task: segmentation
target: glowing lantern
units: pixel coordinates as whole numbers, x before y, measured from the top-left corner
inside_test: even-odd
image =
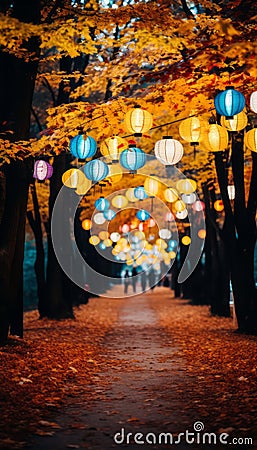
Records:
[[[182,210],[184,211],[177,211],[175,214],[177,219],[183,220],[184,219],[188,216],[188,213],[187,209]]]
[[[165,214],[165,221],[168,222],[172,222],[174,220],[174,216],[173,215],[171,212],[169,212]]]
[[[230,200],[234,200],[235,198],[235,186],[233,185],[228,185],[227,189],[228,191],[228,195]]]
[[[148,223],[148,227],[150,227],[150,228],[155,226],[156,224],[155,220],[151,218],[150,218]]]
[[[99,246],[101,250],[105,250],[106,248],[105,244],[103,243],[105,242],[100,242]]]
[[[198,232],[198,237],[201,239],[205,239],[206,235],[206,230],[204,229],[200,229]]]
[[[142,223],[140,223],[138,227],[140,231],[142,231],[143,233],[144,228],[144,224]]]
[[[124,208],[126,207],[128,203],[128,199],[124,196],[122,195],[118,195],[113,198],[111,203],[112,203],[113,206],[120,209],[120,208]]]
[[[203,121],[197,117],[189,117],[181,122],[179,128],[179,133],[181,137],[192,145],[198,145],[199,142],[202,141],[205,136],[206,132],[206,127]]]
[[[70,169],[63,173],[62,177],[62,181],[65,186],[69,188],[76,188],[81,185],[83,184],[86,179],[84,174],[81,170],[77,169]]]
[[[222,151],[226,149],[228,145],[228,133],[226,129],[222,126],[215,124],[211,124],[208,131],[207,136],[207,142],[212,152]]]
[[[82,227],[83,229],[88,231],[89,229],[90,231],[91,225],[92,224],[90,219],[84,219],[82,222]]]
[[[130,228],[128,224],[124,224],[121,228],[121,230],[123,234],[127,234],[129,232]]]
[[[156,196],[159,190],[160,182],[160,181],[157,177],[149,176],[151,177],[146,177],[144,184],[144,188],[147,194],[151,196],[152,197]]]
[[[170,258],[173,259],[176,257],[176,253],[174,251],[170,251],[169,254]]]
[[[244,109],[245,105],[245,99],[243,94],[233,88],[233,86],[227,86],[225,90],[216,95],[214,99],[214,103],[217,113],[221,115],[226,116],[226,118],[230,118],[239,113]]]
[[[114,242],[118,242],[118,241],[120,238],[120,234],[117,232],[112,232],[110,236],[111,240]]]
[[[135,197],[134,192],[135,188],[131,188],[127,189],[127,190],[125,194],[127,198],[130,202],[136,202],[139,200]]]
[[[75,192],[79,195],[85,195],[88,191],[90,188],[92,184],[92,182],[86,178],[82,172],[81,172],[83,176],[83,182],[77,186]],[[75,169],[70,169],[73,170],[77,170]]]
[[[248,122],[248,118],[246,113],[243,111],[242,111],[238,114],[233,116],[233,118],[231,118],[227,119],[225,116],[221,116],[220,122],[221,122],[222,127],[224,127],[233,132],[239,131],[243,129],[247,126]]]
[[[128,147],[127,141],[118,136],[114,136],[108,138],[104,140],[100,147],[100,150],[103,156],[108,157],[114,162],[118,162],[119,158],[119,155],[121,151]]]
[[[171,239],[168,244],[169,246],[169,248],[173,249],[177,247],[178,244],[176,240],[172,239]]]
[[[89,239],[89,243],[95,246],[99,244],[100,240],[98,236],[94,235],[92,235]]]
[[[170,239],[171,237],[171,231],[168,229],[167,229],[163,228],[165,229],[160,229],[159,234],[160,238],[163,239]]]
[[[118,166],[114,165],[110,165],[109,168],[109,172],[107,177],[106,178],[110,183],[115,184],[119,182],[122,178],[122,169]]]
[[[176,183],[176,187],[177,189],[180,193],[189,194],[195,191],[197,187],[197,183],[194,180],[190,179],[181,179]]]
[[[138,212],[137,210],[136,217],[141,221],[145,221],[149,219],[150,218],[150,214],[145,210],[139,210]]]
[[[183,155],[183,147],[182,145],[179,141],[174,139],[170,136],[165,136],[160,140],[159,140],[155,143],[155,147],[154,149],[156,158],[163,164],[166,165],[174,165],[178,163],[181,159]]]
[[[156,240],[156,244],[158,248],[158,251],[163,250],[165,250],[167,247],[168,246],[166,242],[161,238],[160,238]]]
[[[53,167],[47,162],[43,160],[39,160],[34,163],[34,170],[33,177],[40,181],[43,181],[50,178],[52,176],[53,172]]]
[[[153,120],[152,114],[151,114],[147,111],[140,108],[140,106],[136,105],[134,109],[129,109],[125,116],[125,122],[126,128],[128,132],[134,134],[134,136],[138,137],[142,136],[142,133],[147,133],[145,132],[149,131],[152,126]]]
[[[147,198],[148,196],[144,188],[144,186],[139,186],[134,189],[134,195],[137,199],[142,200]]]
[[[98,159],[88,162],[84,167],[84,172],[87,178],[93,182],[94,183],[95,183],[102,180],[103,179],[108,175],[109,171],[108,165],[102,161]]]
[[[181,198],[184,203],[187,204],[193,204],[196,200],[196,194],[194,193],[190,193],[188,194],[182,194]]]
[[[145,152],[140,149],[133,146],[129,146],[129,148],[121,152],[120,157],[120,162],[121,166],[128,170],[132,173],[136,173],[138,169],[142,168],[145,165],[146,161],[146,157]]]
[[[107,239],[104,240],[103,243],[107,248],[112,246],[112,240],[107,238]]]
[[[218,200],[214,202],[214,209],[218,212],[222,212],[224,209],[224,205],[222,200]]]
[[[174,204],[174,208],[176,212],[181,212],[185,210],[186,208],[186,207],[185,203],[181,200],[177,200]]]
[[[100,239],[104,241],[104,240],[109,238],[109,233],[107,231],[101,230],[103,231],[100,231],[98,235]]]
[[[111,221],[116,215],[115,211],[114,211],[110,209],[109,209],[105,211],[103,211],[103,215],[106,220]]]
[[[98,212],[100,213],[96,213],[93,218],[94,222],[99,225],[103,224],[105,222],[105,218],[102,212]]]
[[[167,188],[164,192],[164,197],[167,202],[171,203],[175,202],[178,198],[178,194],[176,190],[172,188]]]
[[[100,197],[100,198],[96,200],[94,206],[95,204],[95,208],[99,211],[102,212],[108,209],[110,204],[108,200],[103,197]]]
[[[181,240],[182,244],[187,246],[188,245],[190,244],[191,240],[192,239],[188,236],[183,236]]]
[[[192,207],[195,212],[199,212],[204,210],[205,208],[205,206],[204,202],[203,202],[199,200],[197,200],[197,201],[193,203]]]
[[[97,149],[97,145],[95,139],[90,136],[82,135],[84,134],[80,134],[71,139],[70,144],[70,150],[72,155],[76,158],[84,160],[84,159],[89,158],[95,155]]]
[[[245,134],[245,139],[246,145],[251,151],[256,152],[257,152],[257,128],[254,128],[250,130]]]
[[[257,113],[257,91],[255,91],[251,94],[250,99],[250,108],[253,112]]]

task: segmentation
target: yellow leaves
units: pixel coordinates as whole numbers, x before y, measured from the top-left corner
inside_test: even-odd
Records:
[[[219,19],[215,28],[221,35],[225,35],[227,39],[232,39],[233,36],[239,36],[242,34],[234,28],[230,19]]]

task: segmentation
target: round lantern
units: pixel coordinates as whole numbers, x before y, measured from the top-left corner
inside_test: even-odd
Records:
[[[105,242],[100,242],[99,247],[101,250],[105,250],[106,248],[105,244],[103,243]]]
[[[188,216],[188,213],[187,209],[182,210],[184,211],[177,211],[175,214],[177,219],[183,220],[184,219]]]
[[[116,215],[115,211],[114,211],[110,209],[103,211],[103,215],[106,220],[111,221]]]
[[[253,112],[257,114],[257,91],[255,91],[251,94],[250,99],[250,108]]]
[[[86,178],[82,172],[81,172],[83,176],[83,182],[77,186],[75,192],[79,195],[85,195],[88,191],[90,188],[92,184],[92,182]]]
[[[145,133],[151,129],[153,123],[153,119],[152,114],[136,105],[135,108],[131,109],[126,113],[125,118],[125,125],[127,130],[135,136],[138,137],[142,136],[142,133]]]
[[[101,212],[102,212],[108,209],[110,204],[108,200],[103,197],[101,197],[97,199],[94,204],[96,209]]]
[[[137,210],[136,217],[141,221],[145,221],[149,219],[150,218],[150,214],[145,210],[139,210],[138,212]]]
[[[84,172],[87,178],[90,180],[94,183],[96,183],[102,180],[108,175],[109,171],[108,165],[102,161],[98,159],[88,162],[84,167]]]
[[[178,194],[176,190],[172,188],[168,188],[164,190],[164,196],[165,200],[169,203],[171,203],[175,202],[178,198]]]
[[[181,179],[176,183],[176,187],[179,192],[185,194],[189,194],[194,192],[195,190],[196,192],[197,184],[194,180],[190,179]]]
[[[186,207],[185,203],[181,200],[177,200],[174,204],[175,211],[177,212],[181,212],[185,210],[186,208]]]
[[[124,224],[123,226],[122,224],[121,230],[123,234],[127,234],[129,232],[130,228],[128,224]]]
[[[134,190],[135,192],[135,188],[131,188],[127,189],[127,190],[125,194],[127,198],[130,202],[136,202],[139,200],[135,197]]]
[[[103,243],[107,248],[112,246],[112,240],[108,238],[104,240]]]
[[[176,140],[169,136],[164,136],[162,139],[157,141],[154,149],[156,157],[162,164],[167,165],[174,165],[178,163],[181,159],[183,155],[183,147],[181,143],[177,140]]]
[[[162,239],[170,239],[171,237],[171,231],[168,229],[162,228],[164,229],[160,229],[159,233],[159,237]]]
[[[87,231],[90,230],[91,226],[91,224],[92,224],[90,219],[84,219],[82,222],[82,228]]]
[[[146,199],[148,196],[144,188],[144,186],[139,186],[134,189],[134,195],[137,199],[142,200]]]
[[[226,129],[222,126],[215,124],[211,124],[207,133],[206,140],[212,152],[222,151],[226,149],[228,145],[228,133]]]
[[[230,200],[234,200],[235,198],[235,186],[233,185],[228,185],[227,189],[228,191],[228,195]]]
[[[170,251],[169,254],[170,258],[173,259],[176,257],[176,252],[172,251]]]
[[[84,174],[81,170],[77,169],[70,169],[63,173],[62,177],[62,181],[65,186],[69,188],[77,188],[83,184],[86,179]]]
[[[222,200],[216,200],[214,203],[214,209],[218,212],[222,212],[224,209],[224,205]]]
[[[106,178],[111,184],[115,184],[119,182],[122,178],[123,174],[122,173],[122,168],[121,170],[120,166],[114,165],[109,165],[109,172],[107,177]]]
[[[204,139],[206,132],[206,126],[204,122],[200,119],[199,118],[194,116],[195,117],[190,117],[182,121],[179,126],[179,133],[181,137],[192,145],[198,145],[198,143]]]
[[[103,156],[110,158],[113,162],[118,162],[119,158],[119,155],[122,151],[128,147],[127,141],[124,139],[118,136],[114,136],[106,139],[104,141],[100,146],[100,150]]]
[[[112,232],[110,235],[110,240],[111,238],[112,242],[118,242],[118,241],[120,238],[120,234],[117,232]]]
[[[235,90],[233,86],[227,86],[225,90],[216,95],[214,99],[214,103],[217,113],[221,115],[226,116],[226,118],[231,118],[235,115],[240,113],[244,109],[245,105],[245,99],[242,93],[236,90]]]
[[[147,194],[151,196],[152,197],[156,196],[159,190],[160,182],[160,181],[157,177],[149,176],[151,177],[146,177],[144,184],[144,188]]]
[[[205,209],[205,205],[204,202],[203,202],[199,200],[195,201],[192,205],[192,207],[195,212],[199,212],[204,210]]]
[[[191,238],[188,236],[183,236],[181,240],[182,244],[185,245],[189,245],[191,241]]]
[[[169,248],[169,249],[173,249],[177,247],[178,246],[178,242],[176,240],[172,239],[171,239],[168,244]]]
[[[254,128],[250,130],[245,134],[245,139],[246,145],[251,151],[256,152],[257,152],[257,128]]]
[[[76,158],[85,160],[83,159],[89,158],[95,155],[97,149],[97,145],[95,139],[90,136],[80,134],[71,139],[70,144],[70,150],[72,155]]]
[[[221,116],[220,122],[221,122],[222,127],[224,127],[233,132],[239,131],[243,129],[247,126],[248,122],[248,118],[246,113],[243,111],[242,111],[238,114],[233,116],[233,118],[231,118],[227,119],[225,116]]]
[[[89,239],[89,243],[95,246],[99,244],[100,240],[98,236],[96,235],[92,235]]]
[[[153,227],[157,224],[156,223],[154,219],[150,218],[148,223],[148,227],[152,228]]]
[[[100,213],[96,213],[93,218],[94,222],[99,225],[102,225],[105,221],[106,220],[102,212],[98,212]]]
[[[206,235],[206,230],[204,229],[200,229],[198,232],[198,237],[201,239],[205,239]]]
[[[52,176],[53,172],[53,167],[47,162],[43,160],[39,160],[34,162],[34,170],[33,177],[37,179],[39,181],[43,181],[50,178]]]
[[[136,171],[144,166],[146,162],[146,157],[145,152],[140,149],[133,146],[129,146],[129,148],[121,152],[120,157],[120,162],[121,166],[128,170],[132,173],[136,173]]]
[[[184,203],[187,204],[193,204],[196,200],[196,194],[194,193],[190,193],[188,194],[182,194],[181,198]]]
[[[100,239],[104,241],[104,240],[109,238],[109,234],[108,231],[107,231],[101,230],[103,231],[100,231],[98,235]]]
[[[173,215],[171,212],[169,212],[165,214],[165,221],[168,222],[172,222],[174,220],[174,216]]]
[[[114,207],[117,208],[124,208],[126,207],[128,203],[128,199],[124,196],[122,195],[118,195],[114,197],[111,202]]]

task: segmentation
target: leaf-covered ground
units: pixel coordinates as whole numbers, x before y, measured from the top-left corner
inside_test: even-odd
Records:
[[[257,427],[256,423],[257,409],[257,341],[256,337],[236,334],[234,320],[211,317],[207,306],[192,306],[185,300],[172,298],[170,289],[157,287],[153,292],[126,299],[95,298],[75,311],[76,321],[39,321],[37,312],[25,313],[25,339],[10,339],[9,345],[0,349],[0,448],[29,448],[35,450],[78,448],[106,450],[117,447],[112,437],[123,428],[128,432],[142,432],[144,436],[150,432],[170,432],[176,436],[187,429],[191,430],[195,422],[202,421],[207,432],[228,433],[230,437],[252,437],[256,443],[248,448],[256,448]],[[139,446],[132,442],[123,442],[124,447],[133,449]],[[169,448],[164,446],[145,443],[144,448]],[[206,444],[195,448],[209,448]]]

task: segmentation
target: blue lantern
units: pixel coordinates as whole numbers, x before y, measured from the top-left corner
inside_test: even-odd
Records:
[[[234,89],[232,86],[228,86],[225,90],[219,93],[214,99],[214,103],[217,113],[224,116],[228,119],[233,118],[233,116],[239,114],[243,109],[245,105],[245,99],[242,93]]]
[[[84,172],[87,178],[90,180],[94,183],[96,183],[102,180],[108,175],[109,171],[108,165],[102,161],[98,159],[88,162],[84,167]]]
[[[176,240],[172,239],[170,239],[168,243],[168,249],[171,250],[175,249],[178,245],[178,242]]]
[[[121,152],[120,157],[120,162],[121,166],[128,170],[132,173],[136,173],[136,171],[144,166],[146,162],[146,157],[145,152],[140,149],[133,146],[129,146],[129,148]]]
[[[103,213],[105,219],[109,221],[111,221],[116,215],[115,211],[114,211],[110,209],[106,210]]]
[[[90,136],[85,136],[81,134],[78,135],[71,139],[70,144],[70,148],[71,154],[75,157],[80,159],[84,159],[89,158],[95,155],[97,148],[97,144],[95,140],[95,139]]]
[[[142,200],[147,198],[148,196],[144,188],[144,186],[139,186],[134,189],[134,195],[137,199]]]
[[[101,250],[105,250],[106,248],[105,244],[102,242],[100,242],[99,247]]]
[[[102,212],[108,209],[110,205],[109,201],[103,197],[100,197],[100,198],[96,200],[94,206],[95,204],[95,207],[98,211]]]
[[[136,217],[141,221],[145,221],[149,219],[150,218],[150,214],[145,210],[139,210],[138,212],[137,210]]]

